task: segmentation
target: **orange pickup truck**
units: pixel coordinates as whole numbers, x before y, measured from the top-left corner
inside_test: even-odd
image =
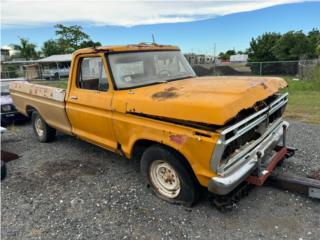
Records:
[[[53,141],[57,130],[74,136],[120,154],[129,159],[136,158],[140,159],[141,173],[156,195],[165,200],[191,205],[197,201],[200,186],[206,187],[210,192],[219,195],[226,195],[251,176],[266,177],[270,174],[270,168],[262,167],[284,152],[278,150],[285,148],[285,135],[288,124],[282,118],[288,98],[286,93],[282,94],[278,91],[288,85],[283,79],[274,77],[197,77],[177,46],[137,44],[139,45],[115,46],[82,49],[74,52],[69,78],[67,90],[28,83],[14,83],[9,87],[16,109],[31,118],[35,134],[41,142]]]

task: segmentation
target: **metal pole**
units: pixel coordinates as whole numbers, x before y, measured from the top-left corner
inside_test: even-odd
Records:
[[[262,74],[262,62],[260,62],[260,77]]]
[[[155,39],[154,34],[152,34],[152,39],[154,45],[155,43]]]
[[[214,58],[213,71],[214,75],[216,75],[216,56],[215,58],[216,54],[216,43],[214,43],[214,56],[213,60]]]
[[[59,67],[57,61],[56,63],[58,75],[58,79],[60,80]]]

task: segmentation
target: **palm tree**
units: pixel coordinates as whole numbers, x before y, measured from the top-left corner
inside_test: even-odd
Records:
[[[22,38],[20,38],[20,44],[18,45],[13,45],[14,49],[20,51],[20,57],[21,57],[27,60],[33,59],[37,58],[36,45],[32,43],[30,43],[28,39]]]

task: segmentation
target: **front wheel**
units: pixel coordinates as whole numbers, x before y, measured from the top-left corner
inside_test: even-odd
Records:
[[[36,136],[40,142],[50,142],[54,140],[56,134],[56,130],[48,125],[40,115],[37,111],[33,111],[32,116],[32,123],[34,131],[34,132]]]
[[[141,160],[141,172],[148,184],[159,198],[172,203],[180,203],[186,206],[192,206],[198,198],[198,191],[199,189],[198,184],[193,174],[180,155],[168,148],[158,145],[154,145],[147,149],[144,153]]]

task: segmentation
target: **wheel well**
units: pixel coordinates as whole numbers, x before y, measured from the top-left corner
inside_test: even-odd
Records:
[[[187,168],[190,173],[194,177],[195,181],[199,184],[199,182],[195,175],[195,174],[190,164],[185,157],[185,156],[175,149],[169,146],[155,141],[149,140],[138,140],[134,145],[131,156],[131,160],[132,159],[140,161],[143,154],[145,150],[153,145],[158,145],[163,147],[167,149],[177,155],[178,155],[182,162]]]
[[[153,145],[158,144],[159,144],[158,142],[149,140],[142,140],[144,139],[136,141],[132,149],[131,159],[138,160],[140,160],[142,156],[142,155],[146,149]]]
[[[35,111],[37,110],[33,107],[29,105],[26,107],[26,112],[30,118],[32,115],[33,111]]]

